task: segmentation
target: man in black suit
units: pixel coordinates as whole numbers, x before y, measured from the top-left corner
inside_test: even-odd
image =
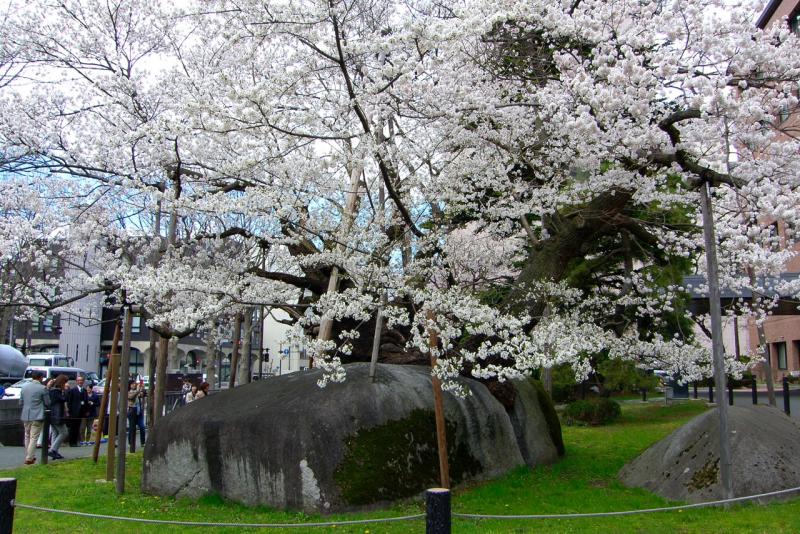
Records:
[[[85,412],[88,405],[88,395],[86,387],[84,385],[84,377],[78,376],[76,380],[76,385],[69,389],[67,396],[67,402],[68,416],[67,423],[69,435],[69,446],[74,447],[79,446],[79,433],[82,420],[85,416]]]

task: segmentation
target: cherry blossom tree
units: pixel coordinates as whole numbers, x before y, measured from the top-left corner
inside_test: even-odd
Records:
[[[701,256],[704,246],[697,231],[698,188],[711,185],[722,242],[722,276],[738,276],[733,235],[742,230],[730,212],[739,198],[763,208],[766,217],[794,218],[798,150],[793,138],[777,143],[771,117],[797,105],[798,57],[796,38],[785,29],[756,30],[746,10],[730,9],[720,18],[709,1],[655,2],[414,2],[307,1],[288,3],[210,1],[175,11],[154,3],[117,2],[110,17],[87,17],[105,11],[93,2],[66,2],[61,12],[23,22],[31,39],[32,92],[6,91],[5,144],[34,153],[33,165],[67,173],[166,217],[139,235],[147,247],[134,269],[108,264],[113,281],[153,311],[152,324],[166,333],[192,327],[230,305],[266,304],[290,309],[299,334],[310,334],[308,349],[332,379],[343,379],[342,360],[366,357],[374,343],[375,314],[381,310],[378,344],[413,362],[437,355],[437,374],[446,379],[464,371],[481,378],[502,380],[568,361],[582,377],[591,371],[591,353],[601,352],[676,371],[689,380],[710,374],[711,357],[682,339],[657,334],[656,325],[674,310],[681,293],[680,280],[663,281],[657,271]],[[493,243],[492,251],[481,258],[480,241]],[[428,347],[431,330],[442,340],[438,347]],[[733,146],[737,149],[736,167],[729,166]]]

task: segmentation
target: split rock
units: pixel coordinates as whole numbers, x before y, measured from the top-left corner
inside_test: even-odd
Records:
[[[321,371],[315,370],[290,374],[226,390],[177,409],[159,420],[144,450],[143,490],[152,494],[197,497],[211,492],[240,503],[312,511],[330,511],[350,509],[417,495],[428,487],[438,486],[438,462],[430,368],[380,364],[374,382],[368,378],[368,363],[347,364],[347,381],[318,388]],[[453,484],[491,479],[524,464],[534,465],[556,461],[558,453],[552,430],[534,392],[523,387],[511,411],[515,422],[481,382],[463,378],[460,383],[472,393],[463,399],[444,393],[450,473]]]

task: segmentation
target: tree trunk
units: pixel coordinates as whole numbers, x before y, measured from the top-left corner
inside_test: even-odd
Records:
[[[206,349],[206,379],[205,381],[213,386],[216,381],[216,359],[217,357],[215,345],[211,337],[207,338]]]
[[[763,366],[765,370],[765,379],[767,388],[769,405],[775,407],[776,405],[775,390],[769,348],[766,339],[763,322],[756,324],[759,347],[763,350],[763,357],[764,361]],[[757,284],[756,277],[753,268],[748,268],[747,271],[751,288],[753,302],[759,297],[764,297],[755,291]]]
[[[229,390],[235,387],[239,362],[240,354],[241,330],[243,318],[241,312],[236,314],[234,321],[233,332],[233,348],[230,363]]]
[[[13,341],[10,337],[9,332],[9,326],[13,320],[14,308],[9,306],[8,308],[0,309],[0,344],[6,344],[13,345]]]
[[[769,405],[775,407],[777,406],[775,394],[775,389],[770,356],[769,347],[766,340],[763,323],[757,324],[757,331],[759,346],[763,351],[763,356],[764,360],[763,367],[765,370],[765,378],[767,389]]]
[[[169,339],[164,337],[160,337],[158,353],[156,363],[155,390],[155,394],[153,398],[153,427],[163,414],[165,402],[167,370],[167,363],[169,347]]]
[[[243,323],[243,335],[241,360],[238,373],[239,381],[239,385],[245,384],[251,382],[252,368],[252,355],[253,309],[249,307],[244,314]]]
[[[157,366],[156,362],[157,358],[156,353],[157,349],[158,335],[155,331],[150,330],[149,347],[149,354],[148,358],[149,364],[148,382],[149,386],[148,397],[149,401],[147,404],[147,425],[148,431],[152,431],[154,420],[154,410],[156,394],[156,376]]]
[[[542,383],[544,388],[548,395],[552,398],[553,375],[552,371],[552,367],[544,367],[542,374]]]
[[[179,351],[178,347],[179,341],[177,338],[173,337],[169,339],[169,348],[168,350],[169,354],[167,371],[175,371],[180,369],[180,362]]]

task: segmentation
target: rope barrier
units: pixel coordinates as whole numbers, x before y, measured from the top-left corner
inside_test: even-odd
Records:
[[[150,519],[108,515],[49,508],[24,504],[12,501],[12,506],[22,509],[100,519],[151,524],[160,524],[184,526],[213,527],[268,528],[298,528],[344,526],[396,522],[417,520],[425,518],[425,514],[419,514],[397,517],[328,522],[284,523],[221,523]],[[611,512],[599,512],[564,514],[501,515],[452,513],[452,517],[462,519],[491,519],[508,520],[531,519],[568,519],[602,517],[622,516],[683,510],[716,506],[791,493],[800,491],[800,487],[741,497],[676,506]]]
[[[137,518],[80,512],[41,507],[14,502],[12,504],[15,508],[92,518],[152,524],[159,524],[183,526],[214,527],[265,528],[298,528],[344,526],[396,522],[424,519],[426,514],[419,514],[399,517],[329,522],[283,523],[229,523],[201,522]]]
[[[564,519],[599,517],[620,516],[671,511],[716,506],[731,503],[751,500],[800,491],[800,487],[796,487],[787,489],[742,497],[677,506],[636,510],[609,512],[577,513],[573,514],[549,514],[527,515],[505,515],[452,513],[453,517],[464,519]]]

